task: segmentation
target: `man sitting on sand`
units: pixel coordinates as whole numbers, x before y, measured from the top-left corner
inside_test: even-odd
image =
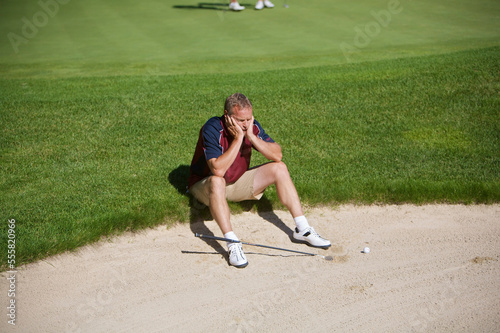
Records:
[[[201,129],[194,156],[191,163],[188,187],[191,194],[199,201],[208,206],[213,217],[219,226],[226,239],[239,240],[233,231],[230,220],[230,212],[227,200],[237,202],[245,200],[259,200],[268,186],[275,184],[279,200],[287,207],[295,221],[296,226],[293,236],[294,241],[325,249],[331,246],[330,242],[319,235],[309,224],[303,212],[299,198],[286,166],[281,160],[282,156],[281,146],[267,135],[260,124],[254,119],[252,105],[246,96],[240,93],[235,93],[226,99],[223,116],[210,118]],[[247,266],[248,262],[242,248],[241,243],[228,242],[229,261],[231,265],[241,268]],[[252,148],[258,151],[271,162],[249,169]]]

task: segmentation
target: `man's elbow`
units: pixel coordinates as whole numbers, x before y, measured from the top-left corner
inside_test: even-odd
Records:
[[[275,162],[281,162],[283,156],[281,146],[279,144],[275,144],[277,145],[277,149],[275,149],[272,160]]]
[[[216,159],[209,159],[211,160],[207,161],[208,167],[209,168],[212,175],[219,177],[224,177],[226,170],[216,167]]]
[[[211,170],[211,171],[214,176],[221,177],[223,178],[225,174],[225,172],[224,171],[220,169],[215,169],[215,168]]]

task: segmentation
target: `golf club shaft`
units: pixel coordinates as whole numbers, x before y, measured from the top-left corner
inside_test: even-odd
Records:
[[[260,247],[267,248],[284,251],[302,254],[307,255],[316,256],[317,254],[299,251],[281,248],[270,246],[258,244],[248,243],[249,242],[238,241],[226,238],[207,235],[199,234],[200,233],[195,233],[196,238],[197,237],[223,241],[237,243],[241,243],[247,245]]]

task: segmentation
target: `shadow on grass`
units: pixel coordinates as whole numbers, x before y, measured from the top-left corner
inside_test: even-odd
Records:
[[[229,0],[227,2],[223,3],[208,3],[202,2],[197,5],[174,5],[173,8],[178,9],[198,9],[215,10],[224,11],[229,10]],[[250,7],[253,5],[249,4],[239,4],[246,7]]]
[[[213,219],[208,207],[201,203],[187,192],[187,188],[189,173],[189,165],[180,165],[169,173],[169,181],[176,189],[180,195],[184,195],[189,197],[190,214],[190,227],[193,233],[197,233],[214,236],[213,232],[206,226],[204,222]],[[272,202],[264,196],[258,201],[244,201],[235,204],[241,207],[243,211],[250,211],[255,208],[259,216],[276,226],[280,230],[287,234],[290,239],[292,239],[293,232],[273,211]],[[225,257],[228,260],[227,250],[218,242],[214,240],[202,239],[218,253]]]

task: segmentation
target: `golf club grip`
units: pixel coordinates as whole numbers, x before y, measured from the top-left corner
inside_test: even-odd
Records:
[[[267,248],[284,251],[302,254],[307,255],[316,256],[317,254],[299,251],[281,248],[270,246],[258,244],[248,243],[249,242],[238,241],[226,238],[207,235],[199,234],[200,233],[195,233],[196,238],[197,237],[204,238],[217,240],[230,242],[237,243],[241,243],[247,245],[260,247]]]

